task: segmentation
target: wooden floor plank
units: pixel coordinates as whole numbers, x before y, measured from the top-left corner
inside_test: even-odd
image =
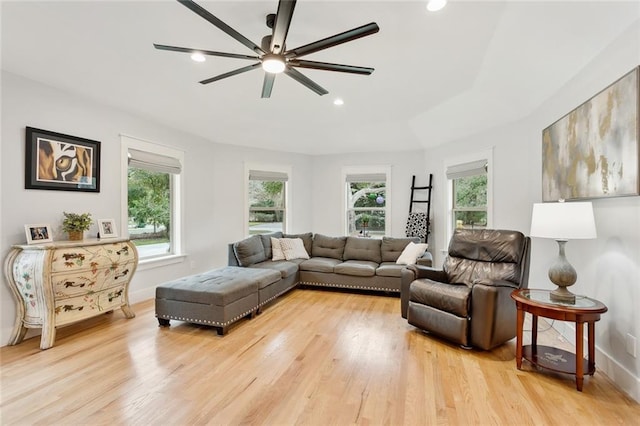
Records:
[[[31,338],[17,346],[0,348],[0,425],[139,424],[244,424],[287,425],[291,424],[424,425],[512,424],[533,425],[595,424],[635,424],[640,416],[640,405],[623,395],[601,372],[585,379],[584,392],[576,392],[572,376],[544,373],[524,362],[521,372],[515,366],[515,341],[489,352],[464,349],[424,333],[409,325],[400,315],[399,298],[350,292],[298,289],[278,299],[255,318],[238,322],[222,337],[208,327],[172,321],[171,327],[158,327],[152,300],[134,305],[137,316],[129,320],[119,311],[59,329],[55,347],[40,352],[38,338]],[[564,344],[552,329],[538,333],[539,343]]]

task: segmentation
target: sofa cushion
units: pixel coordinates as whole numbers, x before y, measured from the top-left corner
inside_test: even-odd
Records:
[[[258,268],[263,269],[274,270],[280,272],[282,279],[287,278],[296,274],[298,270],[298,264],[284,260],[282,261],[274,261],[268,260],[266,261],[251,265],[250,268]]]
[[[396,262],[401,253],[410,242],[419,243],[421,238],[417,237],[395,238],[387,237],[383,237],[381,244],[381,262]]]
[[[315,234],[312,245],[312,257],[319,257],[330,258],[342,260],[347,237],[330,237],[320,234]]]
[[[266,234],[262,234],[260,235],[261,239],[265,252],[266,259],[268,259],[272,258],[272,247],[271,238],[282,238],[283,234],[279,231],[277,232]]]
[[[246,267],[256,263],[262,262],[267,259],[261,237],[259,235],[255,235],[235,243],[233,246],[234,252],[240,266]]]
[[[347,237],[343,258],[345,260],[360,260],[381,263],[381,240],[369,238]]]
[[[334,273],[343,275],[362,276],[366,277],[375,275],[376,269],[378,267],[378,263],[370,261],[362,260],[350,260],[337,264],[334,268]]]
[[[298,238],[302,239],[306,252],[310,254],[312,251],[312,245],[313,235],[310,231],[309,233],[295,234],[284,234],[283,237],[285,238],[289,238],[293,239]]]
[[[272,237],[271,240],[272,255],[271,258],[272,261],[285,260],[286,260],[284,253],[281,246],[280,239],[281,238],[276,238]]]
[[[284,254],[286,260],[299,259],[309,259],[309,255],[304,246],[302,239],[298,238],[283,238],[279,240],[281,248]]]
[[[315,256],[310,259],[303,261],[300,265],[300,270],[317,272],[334,273],[334,267],[343,261],[334,258],[316,257]]]
[[[400,265],[393,262],[382,262],[376,270],[376,275],[380,276],[391,277],[396,277],[400,278],[402,274],[402,271],[405,267],[405,265]]]
[[[400,265],[412,265],[416,263],[418,258],[422,256],[428,248],[428,244],[422,243],[417,244],[410,242],[405,248],[397,260],[396,263]]]

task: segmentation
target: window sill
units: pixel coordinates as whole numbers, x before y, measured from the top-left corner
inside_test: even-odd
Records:
[[[177,255],[170,255],[166,256],[143,259],[139,261],[137,270],[142,271],[146,270],[184,262],[187,254],[181,254]]]

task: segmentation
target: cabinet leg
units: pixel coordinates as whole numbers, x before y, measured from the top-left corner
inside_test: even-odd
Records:
[[[56,329],[53,325],[45,323],[41,331],[41,338],[40,349],[45,350],[53,347],[55,340],[56,333]]]
[[[22,320],[18,320],[20,321],[16,321],[9,340],[9,345],[16,345],[22,342],[27,332],[27,328],[23,326]]]
[[[135,317],[135,313],[134,313],[129,304],[124,304],[126,305],[122,305],[121,308],[126,318],[130,319]]]

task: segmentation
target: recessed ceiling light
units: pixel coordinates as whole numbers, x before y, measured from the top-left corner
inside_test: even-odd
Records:
[[[207,59],[205,57],[202,53],[196,52],[191,55],[191,59],[196,62],[203,62]]]
[[[339,98],[337,98],[333,101],[334,105],[340,106],[344,104],[344,103],[343,99]]]
[[[428,10],[432,12],[438,11],[445,7],[446,3],[447,5],[447,0],[429,0],[427,4],[427,10]]]

